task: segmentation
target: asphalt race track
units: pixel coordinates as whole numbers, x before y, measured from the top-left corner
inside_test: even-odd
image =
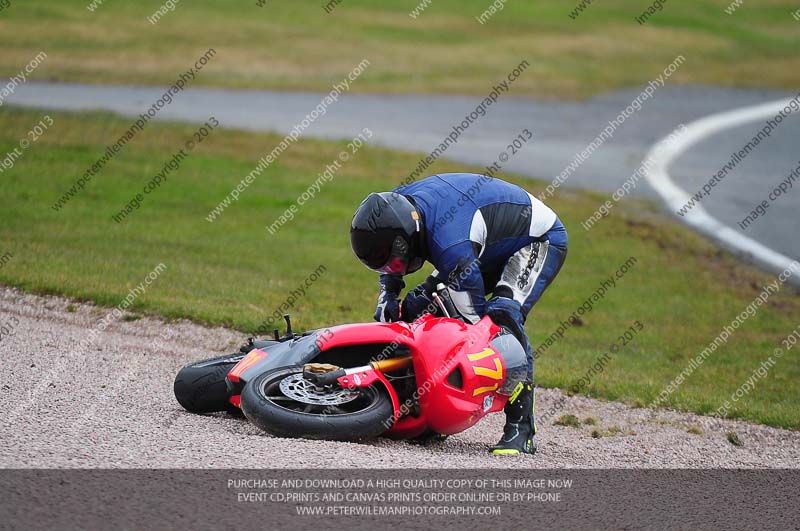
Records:
[[[513,92],[504,94],[449,147],[442,157],[486,167],[497,161],[500,153],[526,127],[535,139],[503,164],[503,169],[550,181],[561,173],[600,132],[640,95],[641,88],[602,95],[584,102],[559,102],[513,98]],[[793,96],[785,92],[666,85],[642,102],[641,109],[628,116],[595,152],[570,173],[563,185],[612,192],[637,171],[651,146],[680,126],[709,115]],[[794,237],[800,198],[800,179],[771,206],[767,214],[743,230],[736,224],[800,163],[800,113],[794,112],[702,201],[702,206],[723,223],[794,260],[800,258],[800,239]],[[305,136],[339,139],[354,137],[364,126],[374,130],[373,142],[387,147],[431,153],[480,102],[481,97],[344,94],[304,131]],[[225,127],[287,133],[320,103],[323,94],[187,88],[159,112],[158,119],[203,123],[212,113]],[[68,84],[27,83],[6,100],[12,105],[62,110],[103,109],[134,117],[145,110],[163,93],[163,88]],[[672,164],[670,173],[678,185],[691,195],[696,192],[764,125],[763,119],[721,132],[692,147]],[[632,194],[658,198],[643,178],[638,180]],[[409,175],[397,175],[398,184]],[[274,146],[265,146],[265,155]]]

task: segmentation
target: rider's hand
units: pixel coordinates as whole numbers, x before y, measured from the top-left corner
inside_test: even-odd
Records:
[[[434,302],[424,284],[421,284],[406,294],[401,306],[402,310],[402,317],[404,321],[411,322],[426,313],[430,313],[436,315],[438,312],[438,307]]]
[[[394,293],[382,290],[379,295],[378,300],[378,304],[374,315],[374,319],[379,322],[394,322],[400,320],[400,311],[399,294]]]

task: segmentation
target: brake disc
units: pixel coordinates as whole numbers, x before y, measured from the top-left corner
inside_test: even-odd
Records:
[[[359,397],[360,393],[358,389],[335,388],[331,386],[322,387],[318,386],[304,378],[302,373],[296,373],[288,376],[280,382],[280,389],[284,395],[298,402],[315,405],[335,405],[344,404],[352,401]]]

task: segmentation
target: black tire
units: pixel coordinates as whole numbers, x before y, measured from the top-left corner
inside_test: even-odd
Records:
[[[223,411],[231,411],[235,408],[229,404],[228,400],[230,396],[225,378],[230,370],[244,357],[244,352],[230,355],[212,358],[187,365],[179,371],[174,383],[174,393],[177,400],[187,411],[194,413],[207,413]]]
[[[312,406],[295,401],[283,394],[279,386],[281,381],[288,377],[302,373],[302,367],[291,367],[265,373],[248,382],[242,392],[241,399],[242,410],[248,419],[263,430],[280,437],[318,439],[348,441],[377,437],[391,427],[394,413],[393,404],[386,390],[378,384],[357,390],[358,397],[345,404],[321,406]],[[282,396],[280,405],[268,396]],[[301,408],[310,410],[305,413]]]

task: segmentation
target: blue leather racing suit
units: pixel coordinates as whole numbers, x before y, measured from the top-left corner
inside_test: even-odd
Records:
[[[488,313],[494,318],[494,311],[499,311],[512,318],[524,335],[524,325],[527,315],[560,270],[567,253],[567,236],[565,228],[553,210],[520,187],[495,178],[470,173],[452,173],[435,175],[393,190],[408,198],[421,214],[424,237],[425,257],[436,269],[426,281],[408,294],[401,307],[403,320],[415,319],[423,308],[429,308],[430,294],[440,282],[447,285],[454,304],[463,317],[473,323]],[[398,294],[405,284],[397,275],[382,274],[380,280],[382,292]],[[532,352],[526,336],[523,342],[528,352],[529,377],[533,370]],[[493,298],[487,302],[486,297],[490,292]]]

